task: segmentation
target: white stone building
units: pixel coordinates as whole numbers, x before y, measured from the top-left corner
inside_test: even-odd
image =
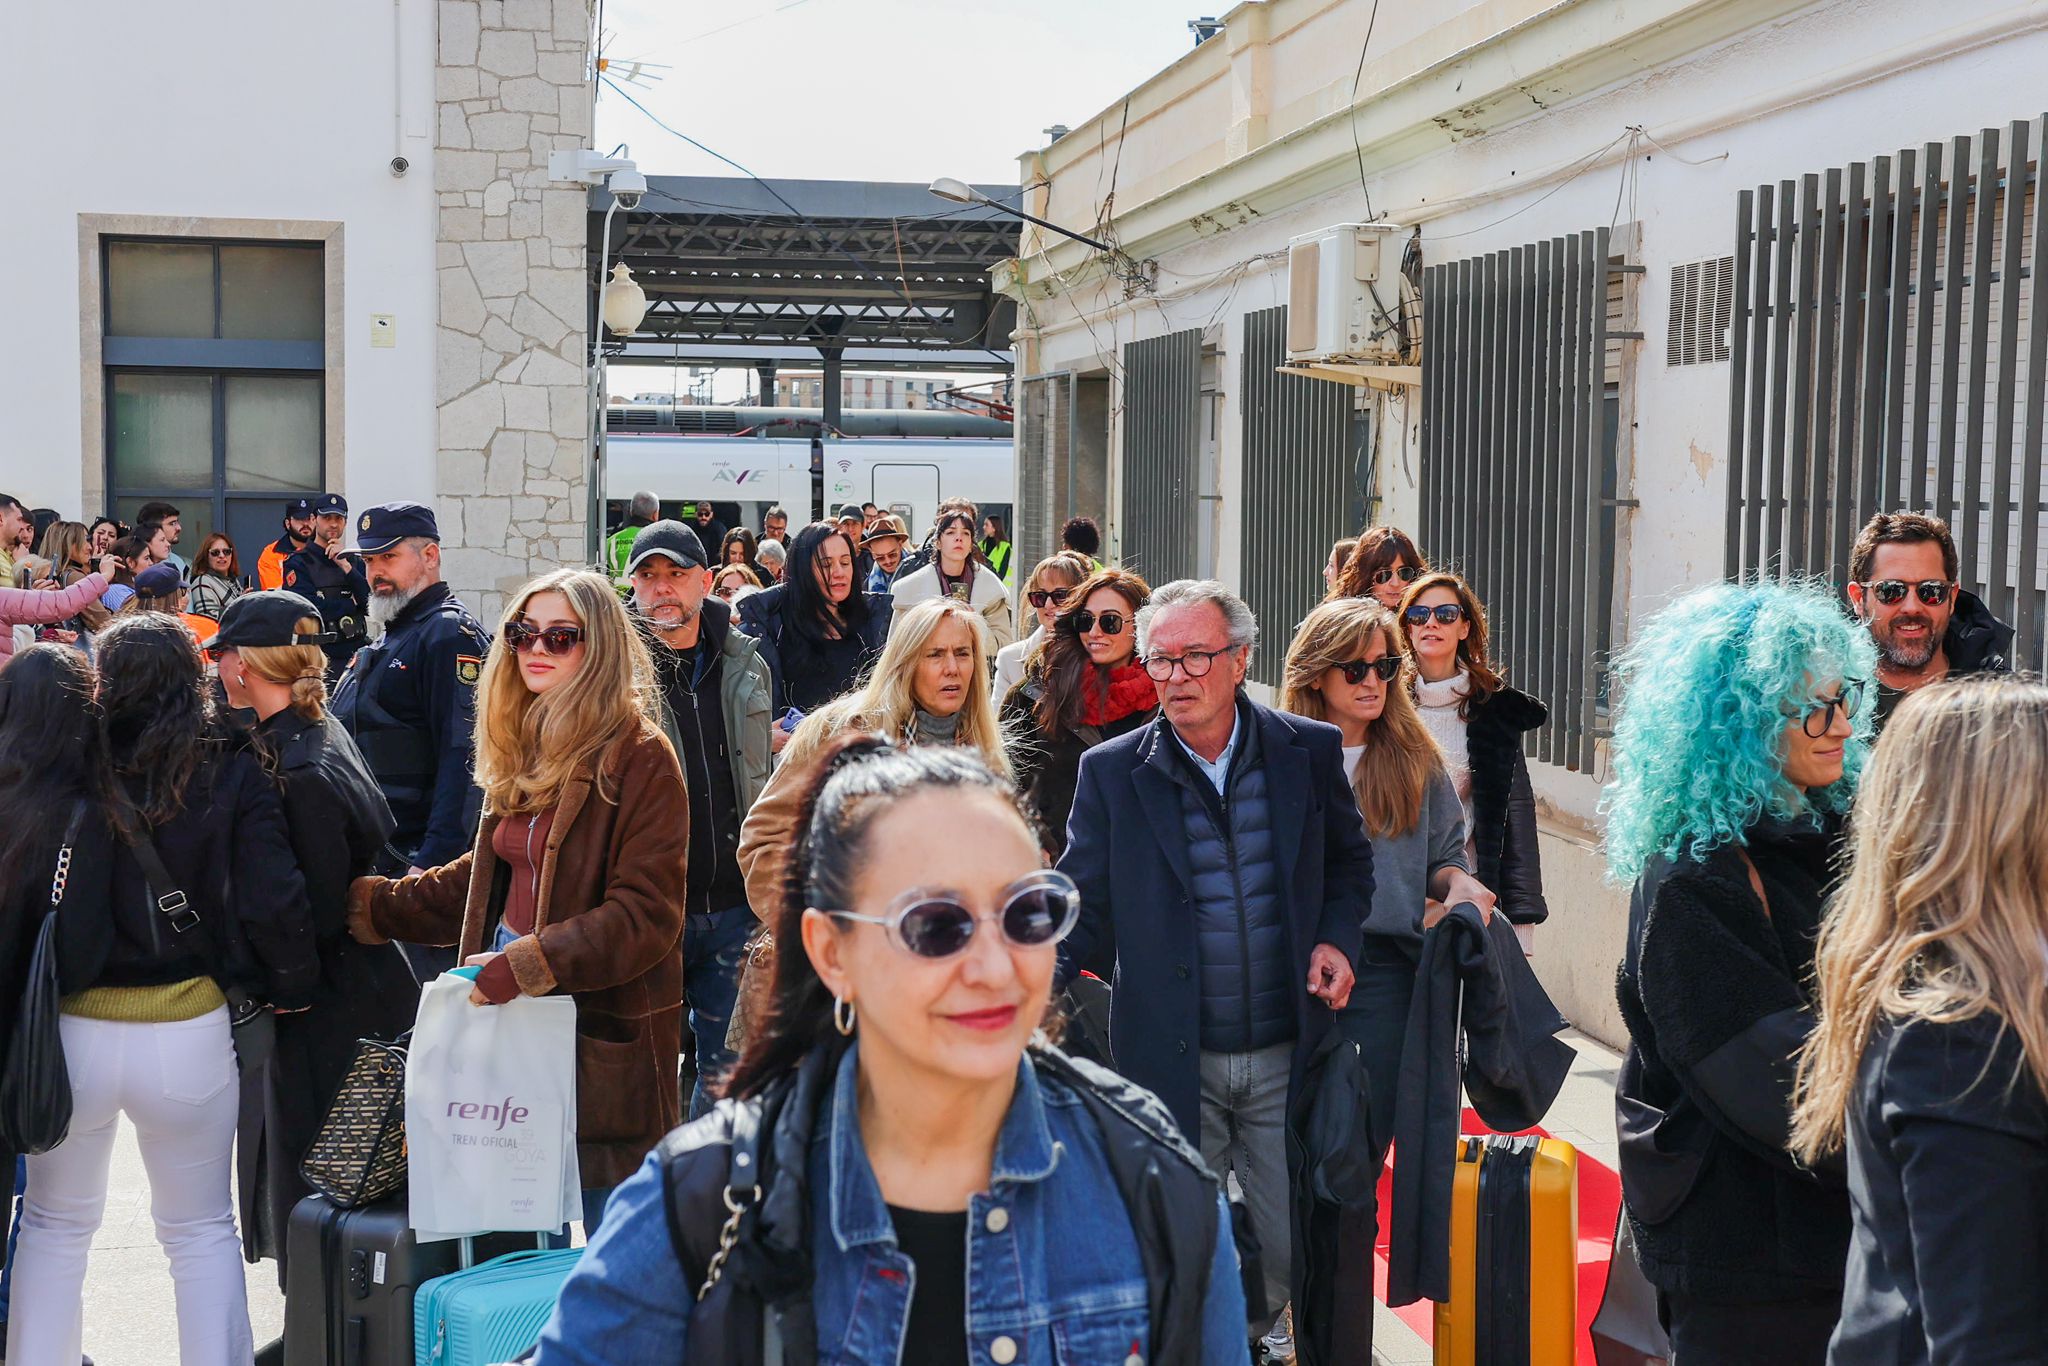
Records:
[[[1605,883],[1598,850],[1608,656],[1672,593],[1757,564],[1839,575],[1845,538],[1875,502],[1950,510],[1965,542],[1965,580],[2020,625],[2024,659],[2043,658],[2042,377],[2047,371],[2038,197],[2048,5],[1969,0],[1931,7],[1898,0],[1454,0],[1423,6],[1356,0],[1253,0],[1228,11],[1222,32],[1051,145],[1019,158],[1030,211],[1120,248],[1115,257],[1027,226],[1019,260],[995,272],[999,288],[1018,299],[1019,555],[1027,561],[1064,515],[1092,513],[1147,574],[1211,573],[1240,585],[1264,616],[1263,681],[1272,681],[1331,540],[1370,520],[1398,523],[1480,582],[1517,680],[1551,704],[1554,751],[1533,758],[1552,922],[1537,934],[1536,966],[1572,1019],[1609,1040],[1619,1037],[1611,980],[1625,930],[1625,895]],[[1385,307],[1400,318],[1399,260],[1412,241],[1421,258],[1421,373],[1381,372],[1382,389],[1282,377],[1290,239],[1372,219],[1401,225],[1380,265]],[[1016,86],[1042,101],[1056,73],[1025,73]]]
[[[0,229],[0,311],[17,322],[0,348],[0,490],[84,519],[166,497],[184,512],[186,553],[215,525],[230,531],[250,568],[288,498],[332,489],[357,508],[400,498],[430,503],[440,515],[450,580],[488,615],[530,573],[583,558],[589,292],[585,188],[547,181],[548,152],[588,144],[593,124],[589,0],[395,0],[390,6],[303,7],[223,0],[171,7],[116,0],[99,4],[21,6],[0,49],[0,111],[38,152],[15,166]]]

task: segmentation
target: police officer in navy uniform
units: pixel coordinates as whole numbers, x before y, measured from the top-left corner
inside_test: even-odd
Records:
[[[326,630],[334,635],[334,642],[321,646],[329,661],[327,672],[330,687],[340,677],[356,650],[366,642],[369,587],[361,557],[344,550],[349,505],[339,494],[328,493],[314,503],[314,536],[311,542],[285,560],[282,587],[311,601],[317,608]]]
[[[472,846],[482,799],[473,781],[472,740],[477,686],[490,635],[442,580],[438,527],[432,509],[409,502],[372,507],[356,518],[354,550],[365,566],[369,588],[369,621],[383,633],[375,643],[363,646],[339,685],[330,708],[355,741],[392,809],[396,829],[375,872],[392,877],[451,863]],[[401,945],[420,980],[454,965],[454,950]]]

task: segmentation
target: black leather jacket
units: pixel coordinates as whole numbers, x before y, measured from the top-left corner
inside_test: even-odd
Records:
[[[1474,876],[1497,895],[1499,908],[1513,924],[1537,924],[1549,914],[1543,892],[1535,806],[1522,736],[1547,723],[1547,709],[1542,702],[1512,687],[1504,687],[1487,697],[1472,699],[1467,726],[1468,759],[1472,775],[1471,807],[1476,864]]]
[[[672,1132],[657,1150],[667,1175],[669,1231],[687,1283],[695,1290],[720,1248],[735,1190],[746,1208],[718,1278],[692,1311],[686,1361],[691,1366],[808,1366],[818,1358],[810,1290],[811,1204],[806,1161],[831,1095],[843,1047],[814,1050],[796,1071],[744,1101],[720,1100],[711,1123],[700,1121]],[[1201,1360],[1203,1297],[1218,1235],[1217,1184],[1154,1097],[1114,1073],[1047,1048],[1034,1048],[1028,1055],[1041,1074],[1056,1077],[1080,1094],[1101,1130],[1114,1181],[1129,1211],[1147,1280],[1154,1362]]]

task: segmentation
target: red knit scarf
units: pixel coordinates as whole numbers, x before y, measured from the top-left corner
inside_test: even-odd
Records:
[[[1100,726],[1120,721],[1135,714],[1157,706],[1157,689],[1141,665],[1134,660],[1110,670],[1107,696],[1093,684],[1084,689],[1083,706],[1083,722],[1092,726]]]

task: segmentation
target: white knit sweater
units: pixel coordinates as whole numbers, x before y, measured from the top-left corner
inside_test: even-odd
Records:
[[[1467,740],[1467,723],[1459,713],[1459,706],[1470,690],[1469,674],[1461,670],[1451,678],[1438,682],[1418,680],[1416,692],[1421,719],[1445,752],[1449,772],[1460,801],[1464,806],[1469,831],[1471,816],[1471,777]]]

